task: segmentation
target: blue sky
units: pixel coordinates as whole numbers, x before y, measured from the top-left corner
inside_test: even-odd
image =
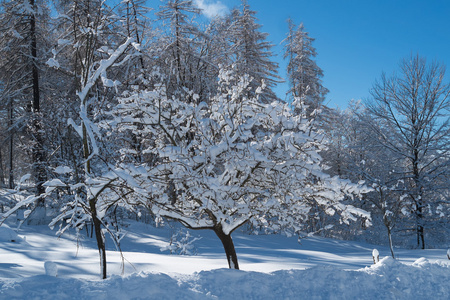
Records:
[[[350,99],[363,99],[369,97],[369,90],[374,82],[384,71],[389,74],[396,70],[401,59],[417,53],[431,61],[436,60],[447,65],[450,76],[450,1],[445,0],[299,0],[248,0],[251,8],[257,12],[257,17],[263,26],[263,31],[269,33],[269,40],[276,45],[272,51],[279,56],[274,59],[280,63],[280,76],[285,76],[285,64],[282,60],[282,50],[281,41],[285,38],[287,30],[286,19],[290,17],[296,24],[303,23],[307,32],[316,40],[314,45],[318,53],[317,63],[324,71],[323,83],[330,91],[327,100],[329,106],[345,108]],[[214,3],[212,13],[240,5],[241,0],[195,0],[205,8]],[[287,86],[282,84],[275,91],[283,99]]]

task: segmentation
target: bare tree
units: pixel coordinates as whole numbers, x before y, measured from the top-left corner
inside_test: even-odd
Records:
[[[422,57],[415,55],[403,60],[400,64],[400,73],[387,77],[384,73],[380,80],[375,83],[371,91],[372,98],[367,104],[368,110],[373,117],[381,126],[370,127],[380,138],[378,143],[399,157],[398,161],[401,166],[401,171],[397,175],[406,185],[409,201],[409,210],[414,219],[414,224],[418,247],[425,249],[425,229],[427,218],[436,219],[435,213],[441,207],[448,208],[448,198],[440,197],[448,188],[448,179],[450,140],[449,111],[450,105],[449,99],[450,85],[444,81],[445,67],[441,64],[434,62],[430,64]]]

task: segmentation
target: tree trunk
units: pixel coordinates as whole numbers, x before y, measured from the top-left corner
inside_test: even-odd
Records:
[[[43,184],[47,179],[45,167],[45,153],[43,149],[43,140],[41,124],[40,107],[39,73],[37,63],[38,59],[37,52],[37,43],[36,20],[35,12],[38,11],[34,0],[29,0],[29,4],[33,11],[29,14],[30,30],[29,32],[31,41],[30,46],[31,67],[32,77],[32,85],[31,124],[32,128],[31,130],[33,138],[32,155],[33,165],[32,167],[35,185],[35,195],[38,196],[44,193],[45,191]],[[36,206],[28,220],[28,224],[33,224],[37,225],[44,224],[46,216],[45,199],[40,197],[37,201]]]
[[[2,151],[0,148],[0,188],[4,188],[5,186],[4,175],[3,160]]]
[[[9,128],[10,132],[9,139],[9,167],[8,184],[8,188],[10,189],[14,189],[14,174],[13,155],[14,141],[13,130],[12,125],[13,127],[13,99],[10,99],[9,108]]]
[[[217,228],[215,228],[214,231],[221,241],[223,245],[227,259],[228,263],[230,269],[239,269],[239,266],[237,256],[235,249],[234,244],[232,240],[231,235],[226,235],[223,231],[221,227]]]
[[[389,241],[389,245],[391,253],[392,258],[395,259],[395,256],[393,248],[392,235],[390,226],[387,226],[388,235]]]
[[[392,232],[392,227],[393,229],[392,223],[386,213],[386,211],[383,211],[384,215],[383,218],[383,222],[385,226],[387,229],[389,244],[391,255],[393,259],[395,259],[394,250],[393,251]],[[380,188],[379,192],[380,194],[381,200],[382,202],[384,198],[383,196],[383,192],[381,188]]]
[[[420,177],[419,164],[419,152],[416,148],[414,151],[414,159],[412,162],[413,168],[414,182],[414,186],[417,194],[413,197],[416,205],[416,221],[417,241],[418,248],[425,249],[424,233],[423,220],[423,197],[422,199],[423,194]]]
[[[422,211],[421,202],[419,202],[417,212],[417,239],[418,245],[421,249],[425,249],[424,233],[423,220],[423,215]]]
[[[35,5],[35,0],[29,0],[29,3],[33,11],[30,15],[30,27],[31,47],[30,51],[32,62],[31,69],[32,67],[32,87],[33,91],[32,110],[32,122],[34,138],[33,153],[33,169],[36,187],[36,195],[43,194],[45,190],[43,184],[46,180],[46,175],[44,163],[45,161],[45,153],[43,149],[43,141],[41,124],[40,119],[40,101],[39,78],[39,73],[37,65],[37,40],[36,25],[35,12],[37,8]],[[44,199],[42,198],[38,200],[37,207],[45,207]]]
[[[416,212],[417,232],[417,239],[418,247],[422,249],[425,249],[424,233],[423,220],[423,206],[422,193],[419,193],[418,200],[416,200]]]
[[[106,280],[107,274],[106,253],[105,244],[101,228],[102,225],[100,220],[98,219],[96,207],[97,199],[96,197],[89,199],[89,207],[91,214],[93,224],[100,258],[101,278]],[[89,159],[90,153],[87,131],[86,127],[84,123],[82,123],[83,145],[83,155],[85,160],[85,176],[89,176],[91,172],[91,164]]]
[[[98,249],[100,258],[101,278],[102,279],[106,279],[107,277],[106,250],[106,248],[105,243],[101,229],[101,223],[97,216],[96,205],[96,199],[91,199],[89,202],[92,215],[92,218],[95,232]]]

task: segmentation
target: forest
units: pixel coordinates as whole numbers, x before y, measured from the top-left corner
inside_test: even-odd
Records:
[[[92,0],[3,0],[0,5],[0,185],[1,224],[11,215],[21,213],[29,224],[49,225],[58,234],[91,226],[99,251],[103,278],[107,275],[105,235],[109,235],[119,247],[124,234],[121,219],[128,218],[159,224],[173,220],[192,230],[211,230],[223,244],[229,268],[240,269],[232,237],[234,230],[242,229],[251,234],[283,234],[300,238],[313,235],[386,244],[395,258],[394,245],[422,249],[440,247],[450,244],[450,83],[446,81],[445,66],[416,54],[401,59],[395,74],[381,74],[368,92],[368,100],[351,102],[344,111],[326,106],[327,88],[322,84],[323,71],[316,63],[317,52],[304,24],[287,20],[283,57],[288,62],[286,70],[279,70],[272,51],[273,45],[258,23],[257,14],[245,0],[227,15],[206,19],[192,0],[147,1],[143,0],[104,1]],[[273,89],[283,81],[289,84],[288,95],[277,95]]]

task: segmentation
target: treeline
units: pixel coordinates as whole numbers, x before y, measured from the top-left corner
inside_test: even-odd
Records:
[[[93,225],[102,263],[102,278],[106,277],[105,233],[109,232],[119,248],[122,231],[117,220],[118,211],[151,213],[155,220],[175,219],[188,228],[213,230],[222,242],[230,268],[240,268],[231,236],[233,231],[244,226],[249,231],[294,234],[318,233],[343,238],[364,238],[370,241],[388,240],[394,257],[393,242],[424,248],[449,242],[449,151],[450,147],[449,100],[450,85],[444,79],[445,67],[414,55],[402,61],[398,73],[391,76],[383,75],[371,90],[371,100],[364,103],[354,102],[344,112],[324,106],[327,90],[322,84],[323,71],[316,65],[313,41],[303,26],[288,22],[284,56],[288,63],[285,77],[289,84],[287,103],[279,99],[272,89],[282,80],[271,51],[272,46],[247,1],[226,15],[206,20],[192,1],[170,0],[153,9],[143,0],[128,0],[117,3],[92,0],[48,1],[1,1],[0,36],[0,186],[24,195],[32,193],[19,203],[3,203],[15,208],[4,214],[4,219],[21,206],[30,207],[30,222],[58,225],[60,232],[72,227],[79,231],[90,221]]]

